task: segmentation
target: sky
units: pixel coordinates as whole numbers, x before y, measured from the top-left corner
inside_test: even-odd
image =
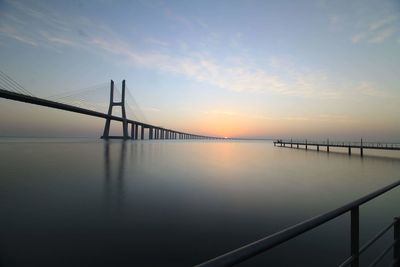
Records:
[[[89,1],[22,1],[0,0],[0,69],[37,96],[46,97],[101,84],[98,94],[107,97],[111,78],[119,88],[123,78],[147,122],[169,128],[201,134],[231,137],[284,138],[303,138],[348,140],[359,139],[400,141],[400,2],[387,0],[371,1],[322,1],[252,1],[113,1],[109,0]],[[0,136],[99,136],[104,126],[103,120],[1,99],[0,104]],[[119,125],[113,125],[114,131],[120,131]]]

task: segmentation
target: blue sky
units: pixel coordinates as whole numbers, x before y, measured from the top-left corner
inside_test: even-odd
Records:
[[[400,3],[396,1],[106,1],[7,1],[0,1],[0,48],[1,69],[39,96],[46,96],[105,82],[113,79],[118,83],[126,78],[128,86],[149,122],[167,127],[199,133],[232,136],[264,137],[271,136],[356,138],[363,136],[372,139],[396,139],[400,133],[400,90],[399,85],[400,63]],[[0,110],[2,114],[14,114],[0,119],[5,126],[0,134],[7,135],[19,134],[27,121],[25,109],[1,99]],[[47,133],[62,134],[63,125],[57,123],[58,112],[33,108],[29,120],[44,120],[36,126],[33,122],[23,129],[26,134],[41,134],[40,127],[45,129]],[[68,134],[96,135],[104,122],[86,123],[88,119],[64,114],[69,126]]]

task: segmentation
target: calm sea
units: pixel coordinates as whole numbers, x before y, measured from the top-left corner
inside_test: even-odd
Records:
[[[249,243],[304,220],[337,207],[400,179],[400,152],[373,152],[366,150],[363,159],[355,153],[351,156],[338,150],[330,153],[275,147],[269,141],[149,141],[135,142],[65,139],[0,139],[0,266],[191,266]],[[348,214],[242,264],[244,266],[335,266],[348,256],[350,224]],[[400,214],[400,187],[362,206],[360,210],[361,243],[366,241]],[[362,262],[371,261],[393,238],[390,232],[367,252]]]

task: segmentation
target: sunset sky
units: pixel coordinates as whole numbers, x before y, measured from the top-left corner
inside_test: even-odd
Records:
[[[0,4],[0,70],[9,75],[37,96],[45,97],[98,84],[106,84],[98,93],[106,96],[110,79],[120,86],[121,80],[126,79],[128,87],[149,123],[194,133],[234,137],[272,137],[357,139],[363,137],[372,140],[400,140],[400,1],[389,1],[191,1],[20,1],[2,0]],[[102,120],[1,99],[0,104],[0,136],[100,136],[104,124]]]

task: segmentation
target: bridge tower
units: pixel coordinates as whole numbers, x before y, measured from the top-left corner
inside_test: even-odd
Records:
[[[106,120],[103,135],[101,138],[105,139],[112,138],[118,138],[127,139],[129,138],[128,133],[128,124],[126,116],[125,103],[125,80],[122,81],[122,85],[121,100],[120,102],[114,102],[114,82],[115,81],[111,80],[110,87],[110,98],[108,114],[110,116],[112,116],[112,110],[114,106],[121,106],[122,116],[123,121],[122,124],[123,136],[109,136],[111,120],[112,119],[108,118]]]

